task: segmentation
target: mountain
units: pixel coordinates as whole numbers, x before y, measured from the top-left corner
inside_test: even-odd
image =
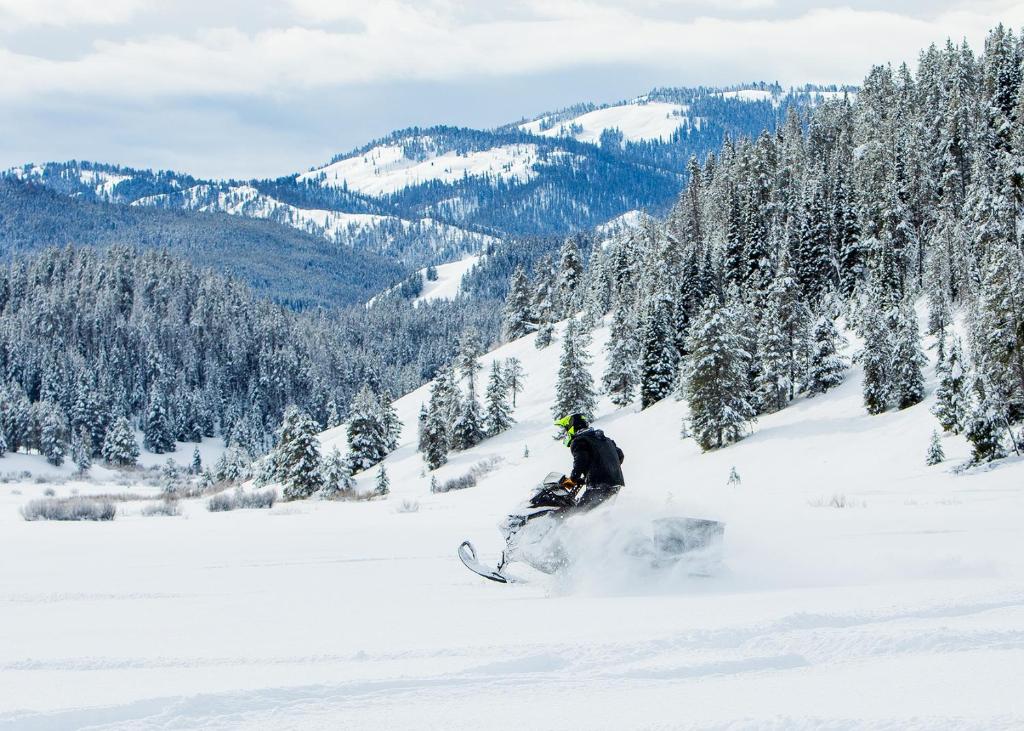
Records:
[[[634,209],[664,214],[687,179],[686,161],[717,150],[726,136],[753,136],[774,128],[790,106],[809,106],[837,90],[812,87],[797,91],[762,84],[731,89],[658,89],[636,99],[599,107],[588,103],[485,131],[446,126],[400,130],[310,170],[272,180],[226,181],[204,180],[180,172],[144,170],[86,161],[24,165],[7,171],[6,177],[42,185],[62,195],[94,203],[204,213],[224,213],[234,217],[267,220],[351,250],[389,258],[410,269],[453,260],[476,253],[510,236],[560,236],[589,229]],[[112,214],[122,230],[134,218]],[[32,235],[23,230],[20,239],[26,242]],[[32,239],[34,245],[53,242]]]
[[[51,188],[11,178],[0,178],[0,257],[10,259],[50,246],[127,244],[145,248],[163,248],[186,256],[192,263],[241,277],[262,294],[297,309],[313,306],[337,306],[362,301],[404,277],[407,270],[395,260],[333,244],[317,236],[267,221],[215,212],[173,210],[127,206],[86,197],[62,195]],[[97,175],[97,187],[106,185],[116,178]]]

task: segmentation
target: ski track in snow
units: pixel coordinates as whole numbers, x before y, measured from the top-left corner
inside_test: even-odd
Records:
[[[185,501],[182,518],[143,518],[130,502],[112,524],[25,523],[16,509],[49,485],[11,482],[0,490],[0,729],[388,728],[1007,729],[1024,727],[1020,674],[1024,666],[1024,458],[955,476],[951,471],[968,453],[961,437],[944,438],[947,462],[924,468],[924,453],[934,421],[926,404],[872,418],[862,412],[858,367],[838,389],[761,419],[750,438],[707,456],[677,436],[685,405],[670,399],[641,413],[601,403],[599,424],[624,447],[627,486],[610,509],[576,519],[580,534],[601,537],[610,526],[642,525],[657,515],[683,514],[727,520],[722,569],[710,578],[690,577],[684,570],[653,572],[614,554],[586,556],[576,570],[556,580],[516,568],[522,583],[505,587],[484,581],[464,570],[454,553],[461,538],[473,538],[487,561],[501,548],[495,525],[541,475],[568,463],[566,449],[552,438],[550,407],[560,343],[536,352],[530,337],[484,357],[484,374],[495,357],[518,356],[528,371],[513,430],[452,458],[437,474],[443,481],[494,455],[505,461],[473,489],[432,496],[414,448],[416,415],[426,388],[400,399],[396,406],[406,426],[401,447],[386,460],[394,494],[386,502],[277,504],[273,510],[209,514],[201,501]],[[7,455],[0,466],[46,472],[35,456]],[[594,372],[601,373],[606,329],[596,331]],[[835,494],[848,496],[853,508],[814,507]],[[343,427],[322,434],[325,447],[345,444]],[[418,513],[395,512],[402,499],[419,501]],[[732,466],[743,478],[739,486],[725,485]],[[362,491],[373,486],[373,471],[358,478]],[[928,368],[929,402],[936,384]],[[57,483],[59,495],[76,485]]]

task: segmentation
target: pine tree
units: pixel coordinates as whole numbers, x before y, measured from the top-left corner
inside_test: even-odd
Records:
[[[275,458],[279,478],[283,485],[283,498],[288,501],[308,498],[318,492],[323,486],[323,468],[316,422],[306,413],[293,406],[289,406],[285,412]]]
[[[56,405],[44,402],[44,411],[42,419],[40,434],[40,450],[50,464],[57,466],[63,465],[66,449],[66,425],[64,417]]]
[[[574,237],[569,237],[563,243],[561,248],[556,300],[556,313],[561,318],[569,317],[577,312],[582,304],[581,287],[584,272],[581,252],[578,244]]]
[[[350,497],[353,493],[355,487],[345,460],[338,448],[334,447],[323,461],[323,486],[320,494],[323,499],[335,500]]]
[[[966,405],[967,399],[965,377],[963,369],[961,347],[958,340],[954,340],[947,357],[939,366],[940,381],[936,394],[936,403],[932,411],[938,420],[944,431],[959,434],[964,429],[966,418]]]
[[[536,329],[531,306],[529,285],[524,271],[520,265],[515,271],[510,281],[508,293],[503,314],[503,336],[506,341],[512,341],[523,337]]]
[[[486,393],[486,431],[489,436],[493,436],[505,431],[514,423],[511,413],[511,409],[508,403],[508,384],[499,362],[496,359],[493,363]]]
[[[0,459],[5,455],[7,449],[7,445],[6,440],[3,429],[0,427]]]
[[[921,350],[916,314],[910,304],[905,304],[900,310],[893,351],[893,366],[892,385],[893,395],[897,408],[904,409],[921,402],[924,397],[924,378],[921,370],[927,360]]]
[[[554,273],[554,266],[550,256],[545,256],[540,259],[535,266],[536,278],[532,307],[533,316],[537,324],[537,333],[534,346],[538,349],[543,349],[549,346],[553,337],[554,323],[557,319],[556,314],[556,304],[557,294],[555,290]]]
[[[378,463],[386,455],[388,438],[380,401],[371,391],[368,385],[364,385],[351,405],[347,433],[349,463],[352,474],[363,471]]]
[[[139,455],[139,448],[133,431],[127,419],[122,416],[116,418],[106,434],[102,450],[103,459],[109,464],[116,466],[135,466]]]
[[[606,369],[603,378],[603,385],[613,404],[619,407],[624,407],[630,404],[635,396],[639,379],[638,374],[638,347],[635,322],[629,308],[620,303],[615,310],[612,322],[610,336],[605,346],[608,353]]]
[[[821,394],[837,386],[843,381],[844,373],[848,365],[845,359],[838,354],[838,347],[841,342],[841,338],[831,317],[821,316],[814,327],[805,389],[809,395]]]
[[[387,453],[395,450],[399,445],[402,431],[402,423],[392,402],[392,396],[390,391],[386,390],[381,394],[380,403],[381,422],[384,434],[384,447]]]
[[[695,441],[705,450],[715,449],[740,439],[747,428],[755,419],[748,377],[750,355],[742,346],[743,334],[736,331],[717,297],[710,297],[705,303],[693,325],[688,343],[688,359],[685,376],[685,393],[690,409],[690,424]]]
[[[762,316],[759,331],[757,348],[760,370],[757,381],[757,399],[763,412],[771,412],[782,409],[794,398],[809,348],[808,326],[810,315],[807,307],[800,299],[800,288],[788,256],[784,249],[778,269],[765,299],[765,310]]]
[[[481,406],[475,395],[475,391],[471,391],[462,398],[460,412],[452,427],[451,447],[458,451],[470,449],[480,443],[485,435]]]
[[[589,420],[593,418],[597,399],[590,370],[591,359],[587,349],[590,344],[590,335],[580,325],[575,317],[568,321],[565,333],[557,380],[553,414],[556,419],[570,414],[579,413]]]
[[[92,463],[91,455],[90,434],[88,429],[84,423],[79,428],[77,432],[73,432],[71,444],[71,455],[74,462],[79,473],[84,475],[90,470]]]
[[[542,320],[538,327],[535,342],[535,346],[538,350],[547,348],[551,343],[554,338],[554,327],[553,323],[547,320]]]
[[[383,461],[380,465],[375,486],[374,495],[380,497],[386,497],[390,491],[390,481],[385,469]]]
[[[201,474],[202,470],[202,459],[198,447],[195,447],[193,453],[190,468],[191,473],[195,475]]]
[[[873,301],[869,301],[867,309],[863,314],[862,333],[864,341],[864,348],[860,355],[864,373],[863,390],[864,404],[869,414],[879,414],[885,411],[888,407],[892,392],[891,380],[892,376],[892,346],[887,328],[881,313]]]
[[[671,392],[678,368],[678,354],[673,340],[669,316],[670,303],[663,299],[652,300],[647,308],[640,334],[639,385],[641,408],[645,409],[664,398]]]
[[[926,465],[931,466],[938,464],[944,460],[945,456],[939,436],[938,431],[933,430],[928,450],[926,456]]]
[[[174,436],[171,431],[163,392],[155,385],[150,389],[149,400],[149,405],[143,429],[144,439],[144,445],[150,452],[161,454],[175,451],[175,445]]]
[[[426,427],[428,416],[428,411],[425,403],[422,403],[417,417],[418,431],[417,451],[421,453],[425,450],[426,440]]]
[[[519,358],[511,357],[506,359],[503,371],[503,375],[506,385],[511,395],[512,401],[512,407],[515,408],[517,395],[523,388],[525,380],[525,371]]]
[[[179,469],[173,458],[168,458],[161,470],[162,491],[168,496],[174,496],[179,491],[181,478]]]
[[[448,387],[449,379],[442,374],[435,382],[432,388],[427,418],[423,435],[424,447],[422,451],[427,466],[432,470],[436,469],[446,463],[450,446],[450,439],[449,426],[451,422],[448,412]]]
[[[985,391],[980,379],[976,379],[974,386],[975,396],[973,404],[965,431],[965,436],[972,446],[972,463],[980,464],[1005,457],[1006,453],[1001,440],[1002,427],[997,409],[993,405]]]

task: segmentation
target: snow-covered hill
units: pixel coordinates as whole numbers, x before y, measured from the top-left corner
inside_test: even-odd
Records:
[[[553,137],[572,137],[583,142],[598,143],[604,130],[618,129],[626,140],[666,140],[679,128],[694,123],[699,126],[699,120],[693,122],[685,115],[688,109],[685,105],[639,100],[629,102],[598,109],[575,116],[554,121],[545,116],[519,125],[520,129],[536,134]]]
[[[433,236],[444,241],[445,245],[457,249],[474,251],[498,240],[494,237],[466,230],[427,218],[412,221],[389,215],[303,208],[281,202],[250,185],[225,185],[199,184],[174,193],[166,193],[140,198],[131,203],[135,206],[153,206],[225,213],[253,218],[269,219],[342,244],[349,244],[356,235],[372,234],[376,230],[396,227],[403,232],[418,224],[425,237]]]
[[[344,187],[374,196],[385,195],[434,181],[452,183],[467,177],[484,178],[493,182],[503,181],[518,184],[526,183],[538,174],[534,167],[540,160],[537,146],[533,144],[499,145],[489,149],[461,152],[437,148],[435,140],[428,135],[415,135],[397,144],[382,144],[297,176],[299,182],[314,181],[329,187]],[[409,158],[406,153],[409,147],[413,147],[421,153]],[[565,152],[557,151],[554,156],[564,156]]]
[[[600,402],[598,424],[624,448],[627,485],[611,507],[576,520],[577,534],[606,537],[610,524],[643,525],[656,515],[687,514],[727,521],[723,571],[710,579],[651,572],[613,552],[597,552],[561,581],[520,570],[524,583],[504,587],[478,579],[459,565],[454,548],[467,536],[491,559],[501,547],[496,525],[544,473],[568,468],[569,452],[553,437],[551,406],[561,343],[538,352],[531,336],[485,355],[484,363],[517,356],[528,371],[512,430],[453,457],[436,475],[442,481],[486,460],[500,460],[498,468],[469,490],[432,495],[416,446],[416,416],[427,387],[399,399],[403,444],[385,462],[393,490],[387,501],[279,504],[270,511],[207,513],[199,501],[188,501],[184,518],[141,518],[132,503],[110,524],[26,523],[15,510],[47,484],[0,485],[0,553],[6,557],[0,590],[0,728],[288,727],[293,728],[719,728],[1020,728],[1024,723],[1018,688],[1024,652],[1024,460],[1011,458],[984,469],[955,474],[969,452],[961,437],[944,438],[947,461],[927,468],[923,458],[936,420],[929,413],[935,382],[930,366],[926,403],[873,417],[862,409],[858,366],[836,390],[764,417],[742,443],[705,455],[678,434],[687,405],[669,399],[643,412]],[[595,331],[593,373],[601,374],[607,328]],[[345,446],[343,427],[322,434],[324,447]],[[357,480],[363,490],[373,487],[373,471]],[[726,484],[734,467],[741,483]]]

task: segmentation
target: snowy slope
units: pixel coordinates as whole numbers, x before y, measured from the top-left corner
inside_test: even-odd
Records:
[[[499,145],[490,149],[463,153],[452,151],[429,153],[422,159],[411,159],[405,155],[405,147],[400,144],[382,144],[362,153],[345,158],[297,176],[298,181],[319,180],[324,186],[343,187],[369,195],[385,195],[413,186],[432,181],[451,183],[466,177],[485,177],[497,181],[526,183],[537,175],[534,166],[539,160],[537,146],[532,144]],[[433,140],[424,136],[411,141],[429,147]]]
[[[563,119],[553,124],[544,117],[519,125],[520,130],[551,137],[572,137],[583,142],[598,143],[602,132],[607,129],[617,129],[622,132],[624,140],[630,141],[651,140],[667,140],[675,130],[688,124],[687,107],[679,104],[635,100],[630,102],[597,109],[571,118]]]
[[[269,219],[341,243],[346,243],[351,236],[390,224],[395,224],[406,230],[413,226],[412,221],[384,215],[301,208],[281,202],[249,185],[236,185],[225,188],[208,184],[200,184],[172,194],[162,194],[141,198],[133,202],[133,206],[152,206],[225,213],[253,218]],[[421,218],[419,224],[453,241],[459,240],[472,248],[478,248],[496,239],[490,236],[469,231],[428,218]]]
[[[961,438],[944,438],[948,460],[932,468],[922,464],[934,421],[925,404],[872,417],[861,408],[859,368],[836,390],[761,419],[752,437],[719,452],[703,454],[677,434],[687,406],[669,399],[642,413],[601,402],[599,424],[624,448],[627,485],[612,507],[576,521],[577,534],[603,536],[611,523],[643,525],[658,514],[702,515],[728,521],[723,571],[712,579],[650,572],[613,554],[598,552],[573,575],[557,581],[523,571],[524,584],[503,587],[474,578],[455,559],[455,545],[468,536],[491,558],[501,546],[495,525],[541,475],[568,466],[568,454],[549,425],[559,345],[537,352],[530,336],[484,356],[485,369],[494,358],[520,357],[528,373],[512,430],[453,458],[436,473],[442,481],[489,457],[501,458],[501,468],[469,490],[431,496],[415,446],[416,414],[428,391],[422,388],[396,402],[405,425],[401,447],[385,461],[394,494],[376,502],[278,504],[273,510],[212,514],[192,500],[183,518],[140,518],[134,506],[110,525],[24,523],[15,509],[45,485],[0,486],[0,554],[11,557],[0,570],[0,728],[557,728],[907,728],[992,729],[1024,726],[1018,679],[1024,659],[1024,462],[1014,457],[989,469],[953,474],[968,452]],[[596,331],[594,374],[601,373],[606,328]],[[323,445],[344,447],[344,429],[323,433]],[[819,507],[840,494],[851,508]],[[742,478],[738,487],[725,484],[733,466]],[[374,473],[358,477],[361,490],[372,488]],[[399,512],[402,501],[416,501],[418,512]]]
[[[440,299],[454,299],[459,293],[463,276],[476,264],[480,261],[481,256],[473,255],[454,262],[437,266],[437,278],[433,280],[426,279],[426,269],[419,272],[424,279],[424,288],[422,292],[414,301],[422,302]]]

